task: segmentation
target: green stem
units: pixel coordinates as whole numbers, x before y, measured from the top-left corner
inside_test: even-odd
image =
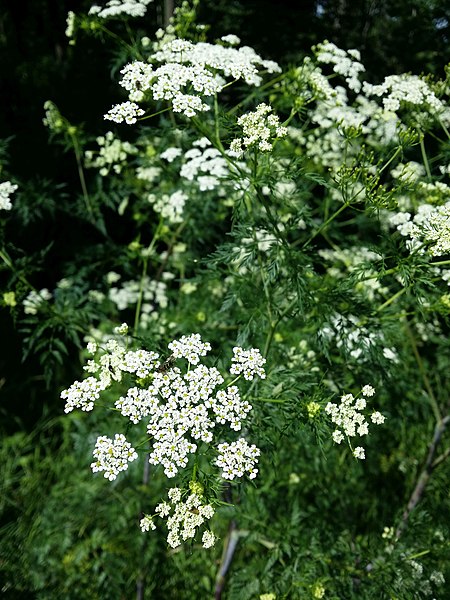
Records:
[[[409,289],[408,287],[404,287],[397,292],[385,302],[377,308],[376,312],[381,312],[381,311],[392,303]]]
[[[440,120],[439,121],[439,122],[443,130],[449,139],[450,139],[450,133],[444,123]]]
[[[381,173],[385,170],[398,155],[400,152],[401,154],[402,148],[398,146],[396,150],[390,159],[380,168],[378,172]]]
[[[426,153],[424,142],[424,138],[423,134],[419,131],[420,139],[420,144],[421,152],[425,168],[429,181],[432,181],[432,177],[430,168],[428,160]]]
[[[438,424],[442,422],[442,418],[438,404],[433,392],[430,382],[424,367],[423,362],[419,353],[417,345],[412,331],[409,325],[408,321],[405,321],[405,327],[408,338],[409,338],[412,350],[427,393],[430,403],[432,409],[435,417]]]
[[[69,134],[71,138],[75,154],[77,165],[78,173],[82,190],[84,200],[88,211],[92,220],[93,217],[93,211],[84,175],[84,169],[83,171],[81,152],[78,140],[75,134],[70,132],[69,128]]]
[[[136,307],[134,324],[133,333],[134,336],[137,336],[138,332],[139,323],[140,315],[142,304],[144,287],[144,283],[147,272],[148,261],[148,257],[146,255],[143,259],[143,266],[140,283],[138,299]]]
[[[133,335],[136,336],[138,332],[139,322],[143,298],[144,286],[145,279],[147,274],[148,260],[152,253],[155,245],[159,238],[161,231],[163,223],[162,217],[159,222],[152,240],[145,252],[145,254],[143,257],[143,266],[140,283],[138,299],[136,307],[134,325],[133,331]]]
[[[323,230],[327,228],[329,224],[339,216],[350,204],[344,203],[341,207],[322,224],[310,237],[305,243],[304,241],[303,247],[308,246],[314,238],[318,236]],[[297,242],[293,242],[293,246],[297,245],[301,243],[299,239]]]
[[[156,116],[163,113],[171,110],[171,107],[167,107],[150,115],[144,116],[137,119],[138,121],[142,121]]]

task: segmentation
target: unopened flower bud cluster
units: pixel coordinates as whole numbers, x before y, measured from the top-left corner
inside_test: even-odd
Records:
[[[339,404],[329,402],[325,408],[325,412],[330,415],[332,422],[337,426],[331,437],[335,443],[340,444],[346,437],[351,447],[350,439],[357,436],[362,437],[369,434],[369,424],[363,411],[367,408],[367,399],[375,395],[375,389],[369,385],[365,385],[361,391],[361,396],[356,398],[351,394],[347,394],[341,397]],[[381,424],[385,422],[385,418],[379,411],[375,411],[370,414],[370,419],[373,424]],[[354,457],[358,459],[365,459],[365,451],[363,447],[359,446],[353,450]]]
[[[285,137],[288,131],[286,127],[280,125],[278,115],[271,114],[273,109],[268,105],[263,103],[258,105],[255,111],[241,116],[237,122],[242,127],[243,133],[243,138],[235,138],[230,144],[229,154],[238,158],[242,157],[245,150],[253,147],[265,152],[271,151],[273,147],[273,142],[275,139]]]

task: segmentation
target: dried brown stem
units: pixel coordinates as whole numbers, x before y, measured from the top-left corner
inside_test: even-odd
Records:
[[[424,467],[418,478],[417,482],[402,516],[402,520],[397,528],[394,540],[398,540],[407,525],[410,515],[422,497],[426,486],[434,469],[446,459],[450,454],[450,449],[447,449],[444,453],[434,460],[435,453],[443,433],[450,420],[450,415],[447,415],[444,419],[440,420],[436,425],[433,437],[429,447],[428,453]]]
[[[239,534],[235,520],[230,522],[230,523],[221,563],[219,569],[216,579],[216,584],[214,598],[216,600],[221,600],[225,582],[226,575],[230,566],[232,559],[234,555],[239,538]]]

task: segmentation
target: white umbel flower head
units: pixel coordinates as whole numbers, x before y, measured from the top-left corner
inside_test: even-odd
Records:
[[[16,191],[18,187],[16,184],[12,184],[9,180],[4,182],[0,183],[0,210],[11,210],[12,206],[10,199],[10,195]]]
[[[106,436],[102,436],[98,437],[93,454],[96,461],[90,464],[93,472],[104,472],[104,477],[111,481],[116,479],[119,472],[128,469],[128,463],[133,461],[139,457],[135,450],[122,434],[116,434],[114,440],[111,439]]]
[[[231,444],[223,443],[218,446],[219,455],[216,461],[216,465],[222,469],[222,478],[232,480],[237,477],[241,477],[247,472],[250,479],[254,479],[257,475],[258,471],[255,466],[258,462],[258,458],[260,454],[260,450],[254,445],[250,445],[243,437]]]
[[[236,375],[243,373],[245,380],[253,380],[255,375],[263,379],[266,377],[263,366],[267,360],[260,353],[259,349],[244,350],[240,347],[234,347],[233,350],[234,355],[232,359],[232,365],[230,369],[230,373]]]

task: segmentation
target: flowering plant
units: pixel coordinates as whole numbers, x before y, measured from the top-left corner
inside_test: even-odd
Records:
[[[52,101],[46,102],[44,121],[54,140],[75,155],[81,193],[53,195],[53,204],[35,203],[51,212],[64,211],[87,231],[85,245],[40,277],[35,264],[51,264],[51,247],[29,262],[5,233],[0,258],[9,277],[2,300],[20,328],[28,356],[38,356],[48,383],[62,390],[57,410],[63,449],[57,461],[50,452],[44,464],[55,471],[63,489],[52,486],[33,526],[48,542],[37,559],[30,549],[26,559],[43,579],[41,564],[52,559],[61,597],[129,597],[135,585],[137,597],[223,598],[362,598],[438,596],[449,571],[444,487],[449,451],[438,449],[450,420],[448,409],[449,246],[448,81],[410,74],[389,76],[373,85],[357,49],[341,49],[328,40],[314,46],[309,56],[283,69],[230,34],[208,41],[206,28],[194,22],[197,3],[180,5],[167,27],[150,33],[133,24],[154,9],[152,2],[111,0],[85,14],[69,14],[67,36],[78,44],[86,33],[114,40],[135,31],[115,48],[116,99],[108,98],[97,116],[97,131],[90,133],[69,121]],[[1,228],[19,231],[28,224],[30,197],[23,184],[7,173],[0,185]],[[64,527],[55,527],[53,519],[60,509]]]

